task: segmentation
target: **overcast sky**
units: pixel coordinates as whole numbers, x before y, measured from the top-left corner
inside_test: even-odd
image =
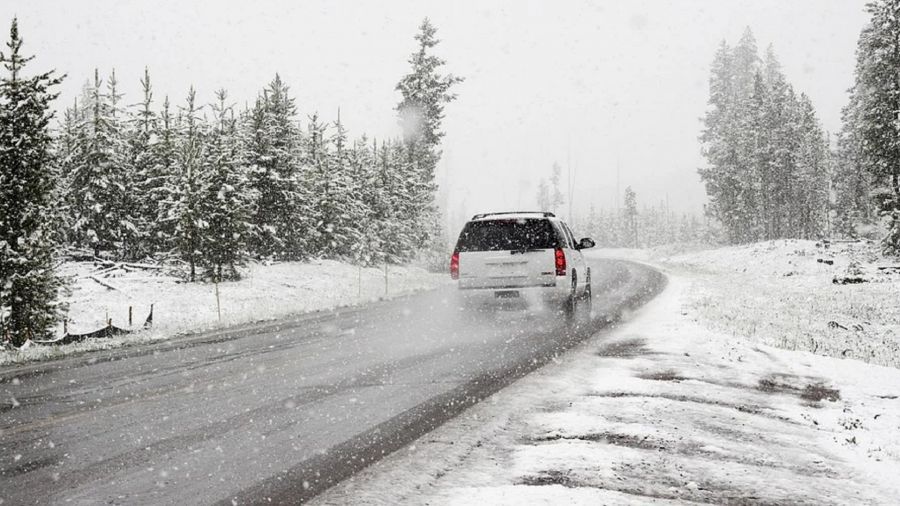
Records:
[[[734,44],[748,25],[754,31],[761,50],[772,42],[790,81],[813,100],[825,129],[836,132],[852,76],[856,39],[866,20],[864,0],[630,1],[602,2],[568,1],[254,1],[2,1],[0,17],[6,23],[17,14],[27,53],[38,55],[31,70],[57,69],[68,74],[59,105],[70,103],[97,66],[104,75],[114,67],[130,102],[138,101],[139,79],[148,65],[158,98],[167,93],[179,103],[192,83],[203,100],[211,101],[214,90],[224,86],[239,105],[251,100],[277,71],[291,87],[303,117],[315,111],[332,120],[338,109],[352,133],[381,137],[398,135],[393,108],[399,98],[393,86],[408,69],[407,58],[416,46],[412,38],[422,18],[428,15],[439,30],[438,54],[448,61],[446,69],[467,79],[457,89],[459,99],[447,107],[442,175],[450,212],[459,215],[488,210],[534,208],[537,179],[548,176],[553,162],[575,169],[575,208],[614,208],[618,165],[621,189],[631,184],[643,204],[669,199],[672,209],[698,212],[706,198],[695,169],[703,164],[697,139],[706,104],[708,71],[716,47],[724,38]]]

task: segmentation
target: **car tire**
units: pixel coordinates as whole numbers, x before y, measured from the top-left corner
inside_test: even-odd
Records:
[[[572,277],[572,287],[569,295],[568,295],[563,303],[563,312],[566,317],[572,317],[576,315],[578,303],[577,282],[577,273],[573,270]]]
[[[586,274],[586,285],[583,292],[583,297],[587,300],[591,300],[592,293],[591,271],[588,267]]]
[[[592,295],[591,272],[588,268],[586,278],[586,285],[582,297],[585,303],[586,308],[585,309],[589,316],[592,309]]]

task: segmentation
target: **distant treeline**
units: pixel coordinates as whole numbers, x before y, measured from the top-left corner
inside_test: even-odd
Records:
[[[236,112],[224,90],[218,92],[216,103],[200,107],[191,89],[181,105],[173,107],[166,98],[159,110],[153,108],[149,76],[143,77],[144,95],[141,105],[123,108],[114,73],[104,84],[96,76],[80,101],[66,111],[57,145],[62,229],[61,243],[115,259],[173,258],[186,262],[192,280],[200,269],[207,278],[236,278],[238,266],[250,257],[292,260],[319,257],[351,259],[361,263],[408,260],[429,242],[433,230],[433,168],[423,161],[416,145],[397,140],[349,139],[339,118],[328,124],[314,114],[301,124],[287,85],[277,76],[259,95],[252,108]]]
[[[622,207],[617,206],[611,209],[590,204],[588,215],[574,214],[570,217],[572,229],[577,233],[592,238],[598,247],[611,248],[650,248],[677,243],[703,244],[712,245],[722,243],[721,226],[708,214],[704,215],[672,212],[666,202],[660,202],[656,205],[639,205],[637,193],[628,185],[622,196]],[[560,185],[561,179],[561,167],[554,162],[549,179],[540,179],[536,196],[539,209],[556,213],[560,211],[565,201]]]
[[[249,257],[295,260],[317,257],[348,259],[362,264],[407,261],[432,244],[440,233],[434,200],[441,114],[422,101],[448,102],[453,97],[440,85],[455,78],[437,75],[437,66],[414,60],[412,72],[398,86],[405,98],[398,106],[401,122],[416,122],[404,126],[405,138],[380,141],[365,138],[350,139],[339,118],[328,124],[314,114],[301,123],[288,86],[277,76],[260,92],[253,106],[237,112],[223,89],[217,92],[215,104],[198,105],[193,88],[177,106],[165,98],[160,108],[155,107],[149,74],[145,72],[141,103],[125,107],[114,72],[104,84],[97,72],[86,86],[82,98],[66,111],[56,147],[59,163],[57,192],[64,232],[59,238],[62,243],[118,259],[135,260],[169,255],[187,263],[191,281],[201,274],[213,280],[238,277],[237,267]],[[413,57],[434,58],[426,52],[434,45],[434,29],[426,22],[417,38],[421,47]]]
[[[650,248],[679,243],[715,245],[719,240],[718,231],[708,219],[703,219],[696,214],[676,213],[669,210],[663,203],[653,206],[642,206],[633,214],[626,209],[600,209],[592,208],[584,219],[576,219],[575,226],[577,231],[595,240],[598,247],[611,248]]]

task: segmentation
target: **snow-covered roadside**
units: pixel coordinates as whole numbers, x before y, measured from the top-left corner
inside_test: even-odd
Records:
[[[690,280],[672,275],[666,292],[634,315],[631,323],[601,334],[549,366],[521,380],[419,440],[317,498],[317,504],[634,504],[682,502],[783,504],[892,504],[900,494],[895,478],[900,472],[900,370],[775,348],[733,337],[731,333],[713,331],[694,321],[689,309],[692,298]]]
[[[691,279],[689,306],[695,318],[709,328],[780,348],[809,351],[822,355],[843,358],[854,358],[875,364],[900,367],[900,260],[880,257],[875,244],[857,243],[821,243],[799,240],[779,240],[746,245],[675,254],[658,251],[652,252],[656,262],[673,272]],[[835,277],[840,281],[850,279],[863,283],[835,284]]]
[[[286,316],[359,304],[433,288],[449,282],[448,275],[430,273],[418,267],[388,266],[386,285],[384,268],[365,268],[330,260],[278,263],[270,265],[252,264],[245,269],[242,281],[219,283],[217,308],[216,285],[209,283],[184,283],[167,276],[158,276],[139,270],[131,272],[122,271],[112,276],[100,279],[103,285],[91,278],[97,270],[89,263],[71,263],[64,266],[64,274],[74,279],[69,302],[69,332],[84,333],[103,328],[109,318],[114,325],[127,328],[129,306],[133,308],[133,327],[139,330],[153,305],[153,328],[129,335],[103,339],[90,339],[80,343],[61,346],[29,346],[22,350],[0,352],[0,365],[51,358],[83,351],[114,348],[129,344],[162,340],[182,333],[203,331],[238,324],[280,318]]]

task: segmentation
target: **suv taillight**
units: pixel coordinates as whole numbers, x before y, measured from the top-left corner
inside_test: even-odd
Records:
[[[451,278],[455,280],[459,279],[459,251],[454,251],[451,257],[450,264],[450,270]]]
[[[564,252],[562,248],[555,248],[555,260],[556,276],[566,276],[566,260]]]

